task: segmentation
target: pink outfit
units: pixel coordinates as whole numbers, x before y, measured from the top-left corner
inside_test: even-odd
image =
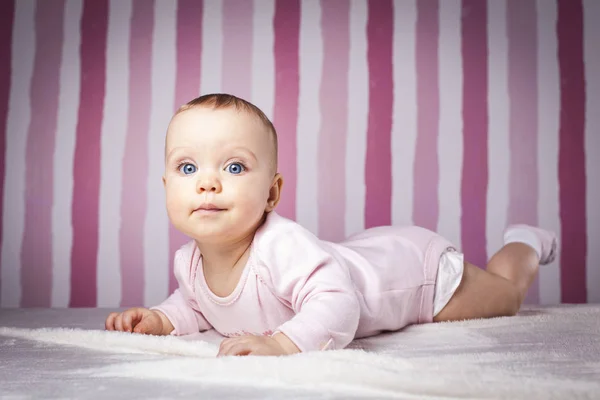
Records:
[[[320,240],[298,224],[271,212],[263,225],[256,233],[250,251],[249,259],[235,290],[225,298],[216,296],[208,287],[204,278],[201,255],[193,241],[183,246],[175,255],[175,275],[180,286],[168,299],[154,309],[160,310],[169,318],[175,329],[172,334],[183,335],[213,328],[225,336],[284,333],[303,351],[345,348],[353,339],[377,334],[383,331],[400,329],[410,324],[431,322],[433,317],[434,292],[440,257],[453,244],[434,232],[418,227],[382,227],[369,229],[338,244]]]

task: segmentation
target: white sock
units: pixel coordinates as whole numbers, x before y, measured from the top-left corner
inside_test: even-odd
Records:
[[[512,228],[514,229],[507,230],[504,235],[504,245],[511,243],[522,243],[527,245],[534,249],[539,259],[541,258],[541,242],[535,233],[529,230],[521,228]]]

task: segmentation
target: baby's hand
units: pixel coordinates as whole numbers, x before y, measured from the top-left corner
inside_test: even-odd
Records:
[[[251,355],[274,356],[287,355],[301,352],[298,348],[288,337],[281,333],[271,336],[264,336],[250,335],[225,339],[221,343],[219,350],[218,356],[240,356]]]
[[[116,312],[110,313],[105,322],[105,326],[106,330],[113,331],[113,330],[120,331],[156,335],[167,335],[174,329],[169,320],[161,312],[147,309],[148,308],[135,307],[137,308],[131,308],[121,313]]]

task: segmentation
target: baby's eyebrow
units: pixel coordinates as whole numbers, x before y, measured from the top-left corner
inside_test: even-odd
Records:
[[[256,161],[258,161],[258,159],[254,153],[250,150],[244,147],[236,147],[231,150],[233,152],[240,151],[247,154]]]
[[[185,147],[176,147],[172,149],[171,150],[168,154],[167,153],[166,160],[172,159],[171,158],[176,154],[185,150]]]

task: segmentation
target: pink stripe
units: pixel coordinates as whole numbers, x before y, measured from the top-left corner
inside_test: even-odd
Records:
[[[225,0],[223,3],[223,48],[222,71],[222,88],[223,92],[233,94],[247,100],[251,100],[252,78],[252,59],[253,37],[253,2],[246,0]]]
[[[368,8],[367,34],[369,81],[369,106],[365,173],[366,187],[365,212],[365,228],[391,224],[391,218],[392,178],[391,139],[393,104],[393,70],[392,57],[394,14],[392,0],[369,0]]]
[[[586,254],[587,250],[586,237],[586,182],[585,159],[585,110],[586,104],[584,58],[583,49],[583,8],[581,0],[558,0],[558,18],[557,25],[559,68],[560,72],[561,104],[559,142],[559,193],[562,247],[560,260],[561,272],[561,301],[565,303],[587,303],[586,273]]]
[[[60,67],[62,51],[64,0],[54,2],[38,2],[35,15],[36,37],[36,47],[30,95],[31,119],[27,135],[26,162],[26,172],[25,223],[21,256],[22,307],[49,307],[51,303],[52,265],[52,225],[53,183],[53,153],[57,124]]]
[[[3,209],[5,174],[6,140],[6,128],[10,93],[11,73],[12,35],[13,22],[15,9],[15,4],[13,0],[0,2],[0,243],[2,243]],[[0,282],[2,278],[0,273]],[[0,290],[2,286],[0,283]]]
[[[342,173],[345,164],[348,104],[346,100],[348,96],[348,79],[350,40],[349,35],[349,21],[350,5],[347,0],[321,0],[322,13],[321,24],[323,39],[323,55],[322,76],[320,90],[321,128],[319,138],[319,179],[318,186],[319,220],[318,233],[323,239],[337,241],[345,238],[345,180]],[[333,92],[335,96],[340,101],[332,101]]]
[[[196,97],[200,94],[200,74],[202,51],[202,34],[203,0],[179,0],[177,12],[177,65],[175,95],[175,109]],[[169,283],[169,293],[173,292],[178,286],[177,282],[173,273],[173,262],[175,252],[184,244],[191,239],[186,236],[169,224],[169,252],[170,256]]]
[[[101,129],[103,117],[103,105],[105,93],[106,58],[105,53],[106,49],[108,18],[108,0],[85,0],[83,8],[83,12],[80,25],[81,29],[81,44],[80,48],[81,68],[81,81],[73,175],[73,201],[72,208],[73,242],[71,256],[71,289],[70,307],[95,307],[97,303],[97,266],[100,177],[100,155]]]
[[[279,146],[279,172],[283,175],[284,183],[282,197],[277,210],[279,214],[291,219],[295,219],[296,213],[296,189],[297,175],[296,130],[298,118],[299,84],[299,44],[300,22],[300,0],[295,0],[275,1],[274,30],[275,85],[274,124],[278,132]]]
[[[418,114],[417,119],[418,134],[416,144],[414,168],[413,215],[413,220],[415,224],[431,230],[437,230],[439,212],[438,199],[439,171],[439,163],[437,154],[439,121],[440,115],[438,60],[439,18],[439,0],[424,0],[417,3],[416,47],[417,93]]]
[[[144,303],[144,229],[147,206],[146,200],[148,167],[148,138],[151,103],[151,70],[154,12],[154,0],[134,0],[131,21],[130,49],[129,58],[130,63],[129,106],[128,125],[122,169],[120,253],[122,296],[121,307],[138,306]]]
[[[507,7],[508,63],[508,87],[510,102],[509,140],[510,144],[510,181],[509,192],[510,198],[508,212],[508,223],[523,223],[538,226],[537,210],[538,200],[538,169],[537,155],[538,143],[537,130],[537,30],[536,3],[532,1],[508,0]],[[527,295],[525,302],[529,304],[539,304],[539,282],[537,276]]]
[[[462,0],[462,7],[463,11],[462,20],[463,93],[463,139],[464,143],[462,175],[461,198],[462,215],[461,220],[461,241],[467,260],[481,267],[485,266],[487,262],[486,247],[486,220],[488,177],[488,115],[487,36],[487,21],[486,2],[479,0]]]

